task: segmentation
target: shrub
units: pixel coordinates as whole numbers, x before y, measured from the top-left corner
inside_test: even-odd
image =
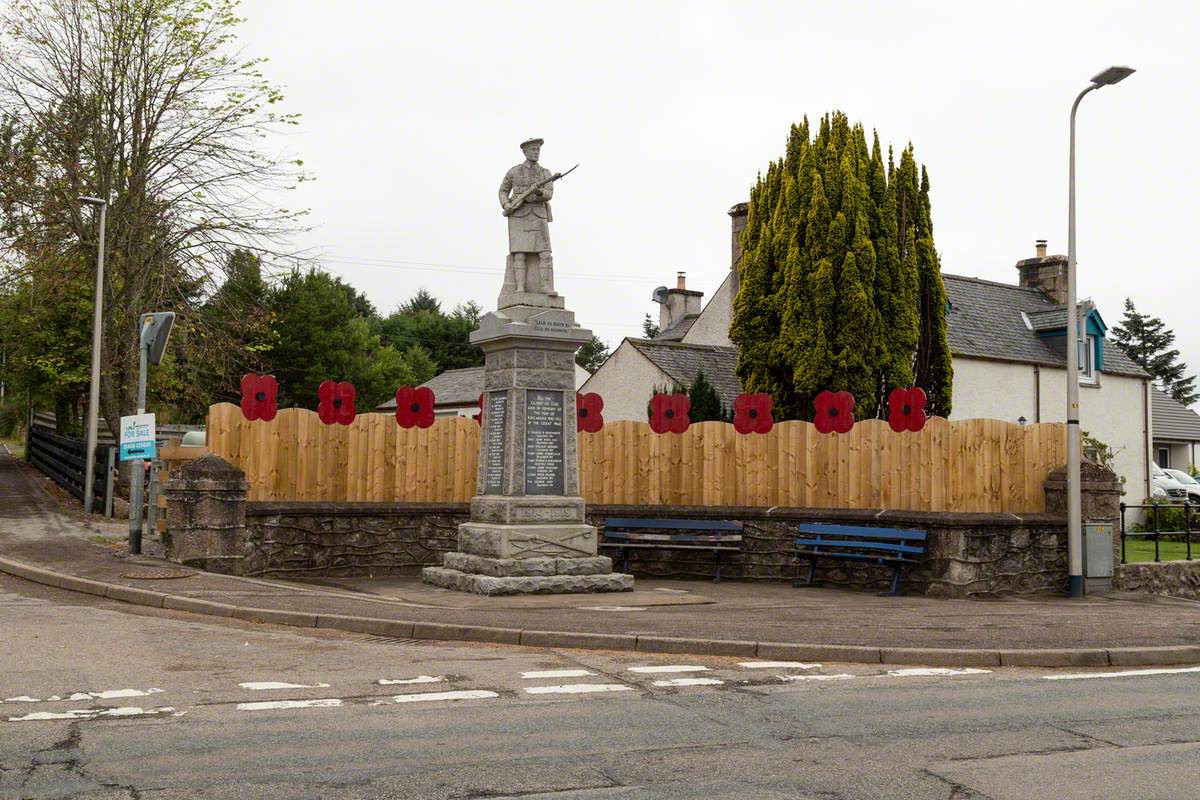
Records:
[[[1192,530],[1200,530],[1200,508],[1192,506],[1189,512],[1183,503],[1173,503],[1159,499],[1148,499],[1143,502],[1147,506],[1159,506],[1157,511],[1159,528],[1161,532],[1176,531],[1184,531],[1189,517]],[[1154,528],[1154,510],[1150,508],[1143,509],[1144,521],[1130,527],[1131,532],[1152,532]]]

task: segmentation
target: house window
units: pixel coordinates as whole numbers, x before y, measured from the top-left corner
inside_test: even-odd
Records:
[[[1157,449],[1157,455],[1156,462],[1160,468],[1167,469],[1171,467],[1170,462],[1170,453],[1169,448],[1161,447]]]
[[[1079,352],[1078,359],[1080,383],[1093,384],[1097,383],[1097,373],[1095,360],[1096,346],[1096,337],[1088,334],[1083,340],[1079,341]]]

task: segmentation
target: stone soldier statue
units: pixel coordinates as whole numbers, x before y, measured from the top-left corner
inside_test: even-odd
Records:
[[[553,195],[553,183],[566,173],[553,173],[538,164],[543,138],[530,138],[520,144],[526,158],[524,162],[508,170],[499,189],[499,198],[503,214],[508,217],[509,235],[509,251],[512,259],[516,293],[527,292],[527,256],[532,254],[537,257],[538,269],[537,282],[542,293],[555,296],[552,258],[548,223],[553,220],[549,202]]]

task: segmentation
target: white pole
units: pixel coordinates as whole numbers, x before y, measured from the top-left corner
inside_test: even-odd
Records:
[[[108,202],[89,198],[84,201],[99,206],[99,238],[95,285],[92,355],[85,455],[85,471],[83,504],[85,513],[91,513],[93,509],[95,473],[95,454],[98,431],[98,415],[103,303],[106,210]]]

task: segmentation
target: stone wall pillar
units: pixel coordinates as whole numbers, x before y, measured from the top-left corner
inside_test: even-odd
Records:
[[[1120,564],[1120,535],[1121,515],[1120,504],[1124,489],[1119,477],[1110,469],[1085,460],[1081,465],[1081,518],[1084,523],[1107,523],[1113,525],[1113,564],[1115,573]],[[1067,515],[1066,464],[1049,473],[1044,485],[1047,513]],[[1104,590],[1089,579],[1089,591]]]
[[[164,537],[166,557],[172,561],[214,572],[237,575],[242,574],[248,543],[246,520],[246,502],[249,485],[242,471],[217,456],[211,455],[186,463],[174,471],[166,486],[168,532]]]

